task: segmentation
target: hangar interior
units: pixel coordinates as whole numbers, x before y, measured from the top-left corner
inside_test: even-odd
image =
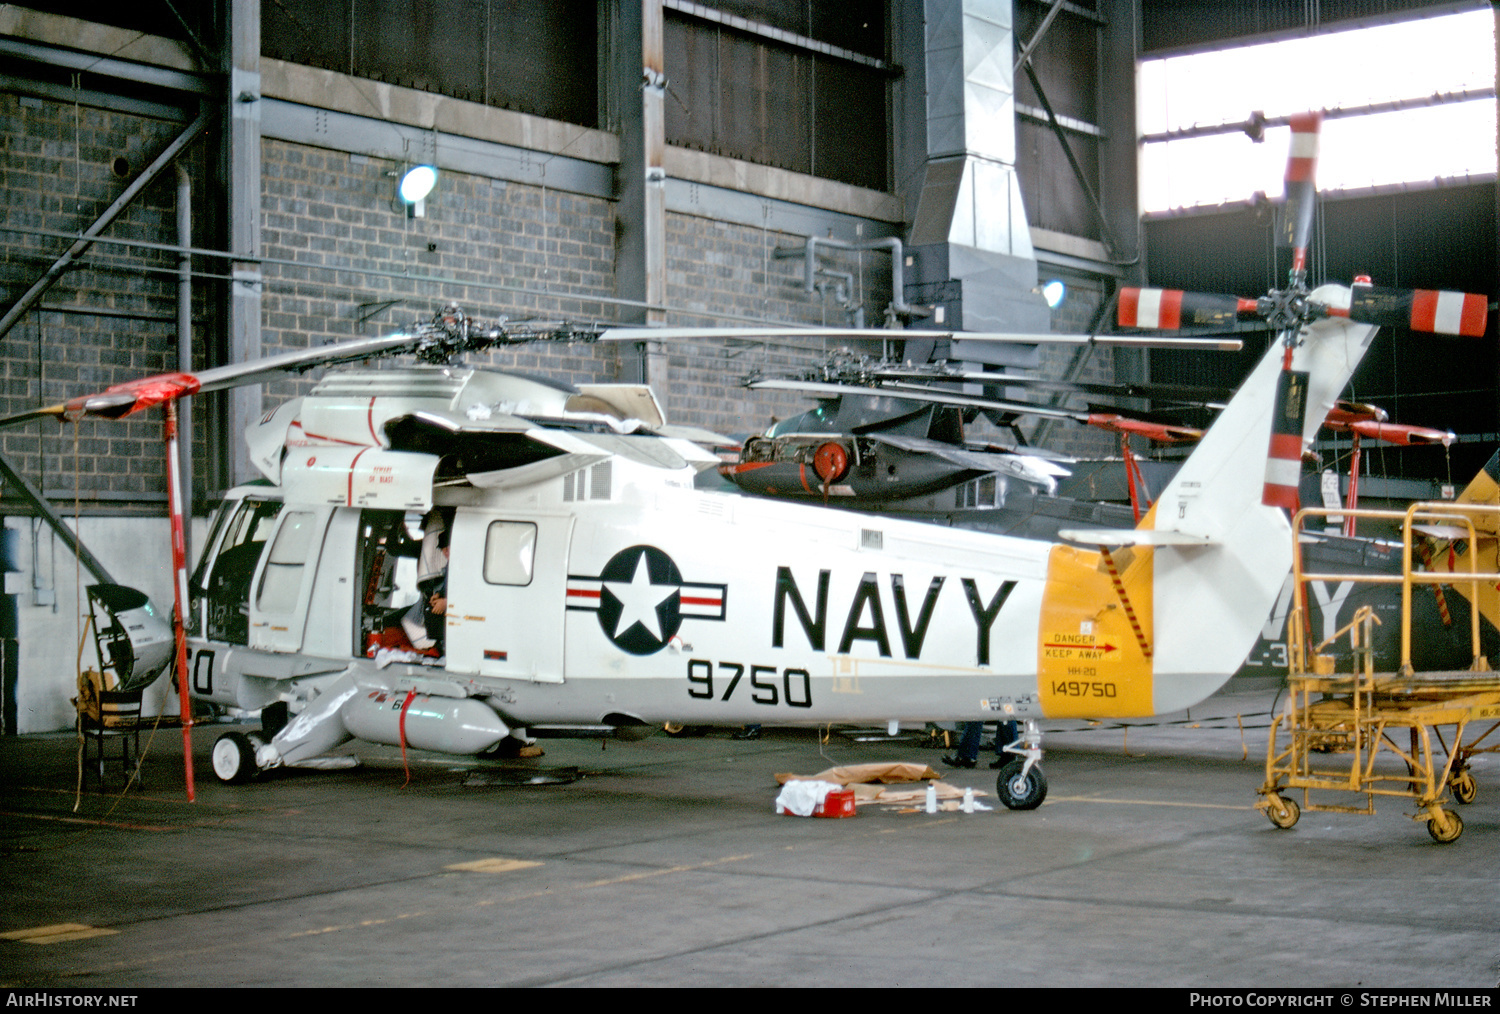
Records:
[[[474,316],[706,326],[758,323],[1042,332],[1107,330],[1119,286],[1148,284],[1254,296],[1278,284],[1287,268],[1264,197],[1142,213],[1137,88],[1140,61],[1490,9],[1486,3],[1361,0],[1203,4],[1170,0],[561,0],[555,3],[258,0],[117,7],[90,0],[0,6],[0,116],[5,124],[0,205],[0,411],[13,414],[154,372],[201,369],[401,327],[454,303]],[[6,734],[69,727],[79,564],[18,490],[28,484],[77,527],[112,573],[169,602],[164,462],[155,420],[30,425],[0,433],[8,578],[3,611]],[[1380,284],[1497,294],[1495,162],[1460,176],[1347,189],[1320,202],[1313,283],[1369,274]],[[495,365],[575,382],[651,382],[671,420],[741,437],[809,406],[804,396],[744,389],[743,376],[810,370],[839,344],[818,340],[534,346],[492,354]],[[1454,431],[1455,447],[1382,450],[1374,470],[1393,480],[1463,483],[1500,442],[1494,324],[1488,341],[1464,346],[1385,333],[1354,391],[1403,421]],[[1099,383],[1149,381],[1233,386],[1268,340],[1251,333],[1242,354],[1011,349],[986,364]],[[238,434],[268,409],[307,387],[305,378],[197,398],[184,423],[191,449],[184,462],[199,523],[219,493],[256,475]],[[1114,439],[1067,423],[1035,423],[1030,434],[1055,450],[1096,458],[1118,452]],[[438,168],[436,190],[414,206],[397,197],[398,178],[418,164]],[[926,356],[895,331],[855,346],[869,355]],[[1496,102],[1489,86],[1429,103]],[[1067,296],[1050,307],[1040,286],[1063,280]]]

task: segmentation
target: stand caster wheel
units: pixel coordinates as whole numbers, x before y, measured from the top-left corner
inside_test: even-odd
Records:
[[[1296,801],[1272,794],[1268,799],[1269,805],[1266,810],[1267,815],[1272,824],[1279,828],[1288,829],[1294,826],[1300,818],[1300,808]]]
[[[1446,826],[1436,817],[1431,817],[1427,822],[1427,828],[1431,837],[1438,843],[1450,843],[1458,839],[1462,833],[1463,827],[1463,821],[1455,811],[1440,811],[1446,820]]]

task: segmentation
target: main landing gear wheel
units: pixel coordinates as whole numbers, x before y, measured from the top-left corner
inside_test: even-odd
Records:
[[[1268,795],[1267,818],[1278,828],[1289,829],[1297,823],[1300,817],[1300,806],[1293,800],[1277,795]]]
[[[1463,821],[1456,812],[1447,810],[1438,811],[1445,820],[1441,821],[1437,816],[1430,817],[1427,822],[1427,828],[1431,837],[1438,843],[1450,843],[1458,839],[1462,833],[1463,827]]]
[[[1451,777],[1449,786],[1455,800],[1459,803],[1467,805],[1473,802],[1477,795],[1477,782],[1470,770],[1464,770]]]
[[[997,781],[997,793],[1002,803],[1008,808],[1014,810],[1030,810],[1039,807],[1046,797],[1048,786],[1043,770],[1035,764],[1023,775],[1025,761],[1017,758],[1005,765],[1000,771]]]
[[[249,737],[239,732],[227,732],[215,742],[211,756],[214,773],[219,780],[227,784],[242,784],[250,780],[257,772],[255,747]]]

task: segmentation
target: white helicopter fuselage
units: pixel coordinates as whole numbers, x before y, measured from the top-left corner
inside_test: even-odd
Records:
[[[1188,708],[1218,689],[1250,651],[1291,563],[1286,515],[1260,502],[1280,353],[1271,349],[1134,533],[1077,534],[1081,545],[1054,544],[692,488],[706,455],[684,441],[653,435],[542,430],[554,456],[518,466],[457,476],[382,439],[383,421],[414,410],[397,399],[347,400],[340,412],[316,408],[318,393],[266,421],[285,449],[268,470],[280,487],[244,487],[232,493],[212,531],[196,586],[191,672],[194,696],[250,711],[284,702],[293,718],[268,746],[279,763],[313,756],[352,736],[461,753],[480,752],[515,729],[551,725],[768,724],[1143,716]],[[446,516],[450,541],[441,655],[420,657],[380,650],[382,624],[416,599],[391,565],[419,539],[418,518],[431,510]],[[1372,338],[1375,328],[1329,318],[1309,327],[1293,366],[1310,374],[1305,439],[1320,425]],[[310,435],[320,415],[359,420],[365,442]],[[491,436],[540,429],[507,416],[473,423]],[[1348,305],[1348,291],[1326,286],[1319,298]],[[446,425],[462,428],[465,409],[454,402]]]

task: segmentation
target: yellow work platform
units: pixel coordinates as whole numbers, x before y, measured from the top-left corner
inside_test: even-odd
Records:
[[[1288,623],[1288,657],[1291,661],[1286,708],[1273,720],[1267,746],[1266,775],[1257,805],[1278,828],[1295,826],[1302,810],[1373,814],[1377,795],[1411,799],[1434,840],[1443,844],[1458,839],[1464,826],[1457,811],[1443,807],[1450,798],[1464,804],[1474,800],[1478,788],[1468,761],[1475,753],[1500,750],[1500,678],[1479,650],[1479,587],[1500,582],[1500,573],[1481,573],[1474,566],[1484,544],[1476,536],[1492,541],[1500,511],[1496,507],[1450,503],[1424,503],[1403,512],[1305,510],[1296,515],[1294,531],[1300,534],[1304,518],[1337,513],[1402,521],[1405,562],[1402,575],[1303,573],[1300,546],[1294,557],[1295,605]],[[1402,671],[1378,675],[1373,670],[1373,626],[1378,620],[1368,606],[1358,611],[1349,625],[1308,654],[1305,637],[1305,583],[1312,579],[1403,584]],[[1473,665],[1462,672],[1411,672],[1411,594],[1414,584],[1451,584],[1472,603]],[[1413,540],[1425,538],[1422,529],[1463,536],[1469,571],[1444,573],[1413,570]],[[1351,640],[1354,673],[1334,674],[1331,657],[1317,653],[1346,634]],[[1364,795],[1364,806],[1315,800],[1327,793]],[[1285,793],[1301,789],[1301,805]]]

